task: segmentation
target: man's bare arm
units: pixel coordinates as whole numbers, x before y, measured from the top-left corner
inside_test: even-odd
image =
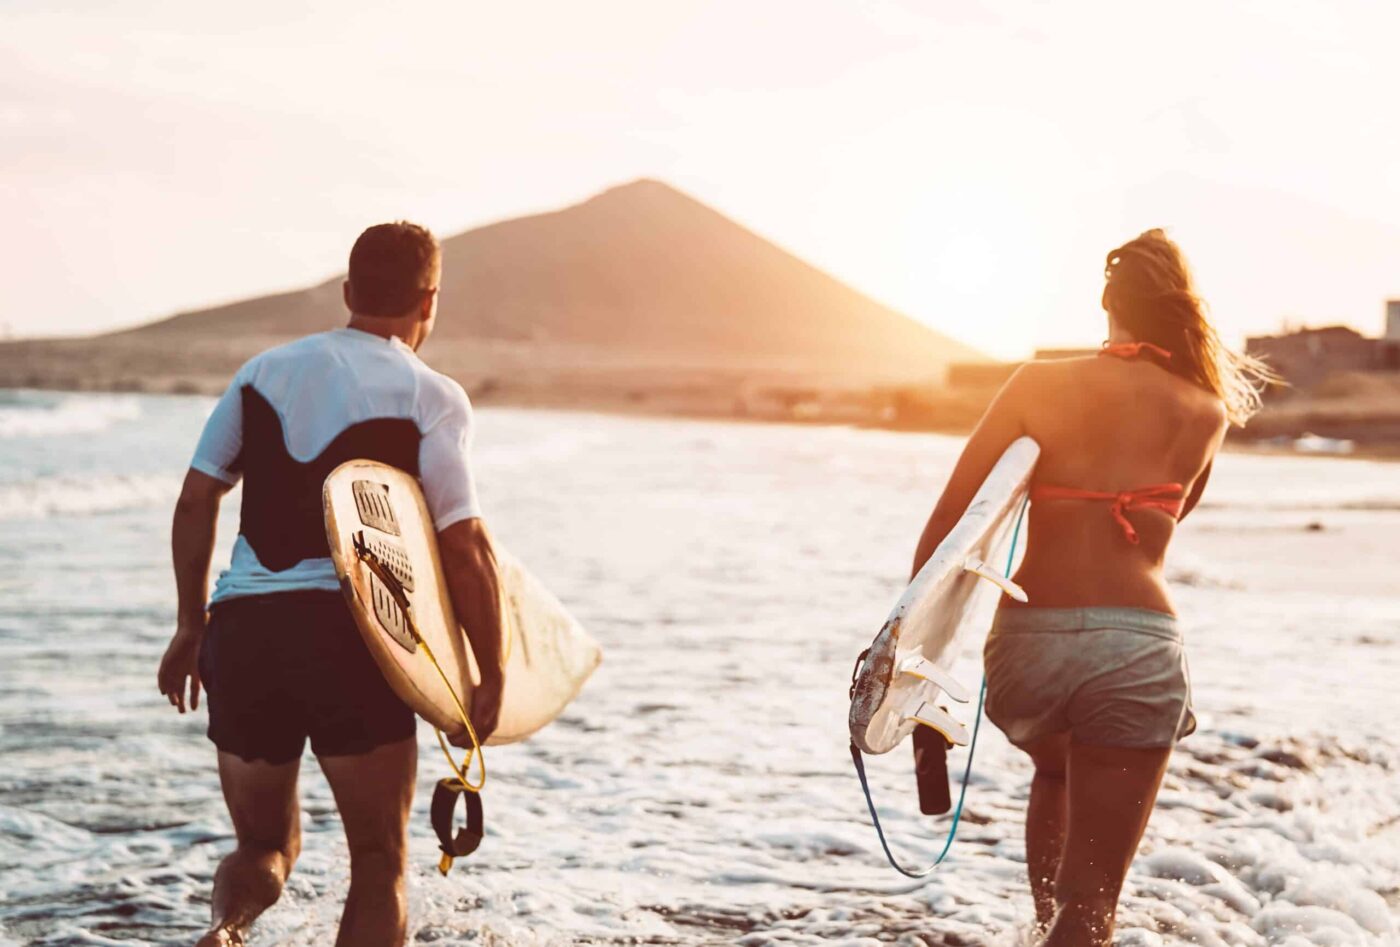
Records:
[[[478,737],[484,741],[496,729],[503,679],[501,594],[496,559],[489,532],[481,518],[471,518],[450,525],[438,535],[446,579],[455,613],[467,636],[483,680],[474,691],[470,712]]]
[[[227,483],[192,469],[187,474],[173,515],[171,544],[177,591],[177,623],[176,630],[162,660],[158,674],[159,689],[181,713],[185,713],[187,681],[190,710],[198,707],[201,686],[197,668],[199,650],[205,628],[209,573],[216,535],[217,518],[221,501],[230,488]]]

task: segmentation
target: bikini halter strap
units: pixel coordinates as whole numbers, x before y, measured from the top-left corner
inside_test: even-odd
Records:
[[[1173,353],[1152,343],[1142,342],[1117,343],[1111,344],[1106,342],[1098,352],[1098,356],[1108,356],[1129,359],[1140,357],[1144,351],[1165,361],[1170,361]]]

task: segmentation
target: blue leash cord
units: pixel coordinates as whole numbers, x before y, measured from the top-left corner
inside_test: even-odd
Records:
[[[966,763],[959,795],[948,834],[942,849],[932,864],[921,870],[913,870],[903,867],[895,858],[889,846],[870,790],[862,756],[859,749],[852,742],[850,749],[854,766],[862,788],[870,815],[884,853],[891,866],[906,877],[920,879],[932,873],[947,857],[955,840],[963,809],[971,773],[980,727],[986,692],[985,673],[979,692],[977,710],[969,746],[969,755]],[[1010,575],[1029,498],[1022,502],[1014,527],[1005,572]]]

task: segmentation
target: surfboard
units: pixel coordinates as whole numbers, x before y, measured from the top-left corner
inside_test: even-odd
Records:
[[[974,496],[964,514],[902,594],[872,644],[854,680],[848,724],[853,744],[864,753],[881,754],[892,750],[919,725],[932,727],[954,744],[967,745],[970,735],[967,727],[950,708],[951,703],[966,703],[976,695],[969,683],[956,679],[950,671],[968,632],[988,630],[998,597],[1004,593],[1024,603],[1026,594],[1000,571],[1012,528],[1025,501],[1040,448],[1032,438],[1022,437],[1009,446]]]
[[[448,683],[466,708],[481,677],[468,640],[456,619],[450,599],[432,519],[417,479],[402,470],[373,461],[352,461],[335,468],[323,484],[323,506],[330,553],[345,596],[364,641],[393,690],[418,714],[451,738],[466,732]],[[601,659],[601,649],[555,597],[508,551],[495,543],[502,599],[504,680],[498,728],[486,742],[491,746],[522,741],[555,719],[577,695]],[[433,667],[429,651],[444,673]]]

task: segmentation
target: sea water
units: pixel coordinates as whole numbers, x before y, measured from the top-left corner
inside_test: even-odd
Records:
[[[442,766],[426,726],[412,831],[411,942],[441,944],[1028,944],[1031,913],[1021,835],[1030,768],[990,725],[984,727],[960,837],[948,862],[925,883],[908,882],[883,864],[846,751],[848,675],[900,590],[917,535],[960,446],[958,438],[833,428],[774,426],[481,409],[475,463],[490,526],[564,600],[604,646],[605,663],[557,723],[522,745],[490,750],[486,843],[443,879],[425,807]],[[1123,896],[1120,945],[1400,944],[1400,590],[1381,576],[1400,548],[1400,467],[1355,461],[1230,455],[1219,460],[1207,504],[1183,525],[1171,575],[1185,624],[1200,731],[1180,745]],[[233,843],[200,713],[179,717],[156,691],[155,668],[172,628],[174,596],[167,548],[171,505],[211,400],[195,398],[0,392],[0,944],[188,944],[206,922],[212,872]],[[253,944],[329,943],[347,882],[348,858],[328,788],[310,755],[302,763],[304,852],[282,900],[257,927]],[[931,859],[947,823],[919,816],[908,749],[870,760],[874,790],[896,848],[909,863]],[[237,493],[226,501],[215,563],[224,564],[236,523]],[[958,672],[975,682],[980,642],[969,642]]]

